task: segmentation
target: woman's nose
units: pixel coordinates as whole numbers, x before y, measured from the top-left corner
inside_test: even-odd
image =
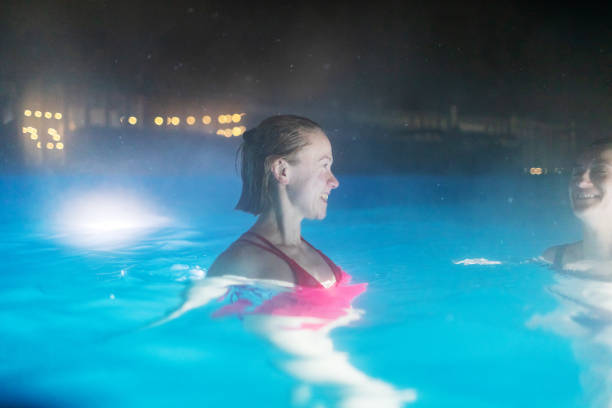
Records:
[[[328,181],[329,186],[333,189],[337,188],[339,186],[339,182],[338,180],[332,172],[330,170],[330,177]]]
[[[590,169],[588,169],[585,171],[580,175],[578,180],[576,181],[576,185],[581,188],[585,188],[590,187],[592,186],[592,182],[590,176]]]

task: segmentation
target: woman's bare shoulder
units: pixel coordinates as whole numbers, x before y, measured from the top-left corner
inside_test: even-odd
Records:
[[[260,278],[261,269],[259,260],[260,256],[258,248],[239,241],[235,241],[225,251],[218,256],[208,271],[207,276],[215,276],[230,275],[241,276],[255,279]]]
[[[554,263],[557,256],[559,256],[559,252],[561,251],[561,256],[563,256],[563,260],[568,259],[573,259],[579,256],[578,252],[580,251],[582,243],[580,240],[579,242],[557,245],[548,248],[540,255],[540,259],[548,263]]]
[[[284,282],[295,283],[293,272],[286,263],[275,255],[263,250],[257,246],[244,241],[238,240],[221,254],[220,254],[211,267],[207,275],[211,277],[216,276],[230,275],[246,277],[252,279],[260,279],[284,281]]]

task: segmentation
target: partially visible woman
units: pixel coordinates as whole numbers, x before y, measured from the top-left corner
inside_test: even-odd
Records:
[[[329,287],[342,281],[342,272],[332,261],[301,237],[301,223],[303,219],[323,219],[326,215],[329,194],[340,184],[332,172],[333,158],[331,144],[320,126],[311,120],[299,116],[283,115],[268,118],[256,127],[244,133],[240,149],[242,186],[242,193],[236,208],[258,216],[254,225],[217,258],[208,273],[209,277],[228,275],[257,279],[268,279],[292,283],[299,286],[318,287]]]
[[[543,260],[551,264],[558,270],[573,270],[612,274],[612,137],[594,142],[585,152],[580,155],[574,167],[569,187],[570,202],[574,213],[583,224],[583,239],[578,242],[554,246],[546,250],[541,256]]]

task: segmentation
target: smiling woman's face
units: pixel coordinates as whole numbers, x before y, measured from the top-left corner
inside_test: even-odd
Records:
[[[580,218],[589,218],[592,216],[597,216],[608,217],[612,216],[612,146],[605,146],[603,147],[591,149],[581,155],[573,169],[572,178],[569,187],[569,192],[573,210],[576,215]]]
[[[287,187],[288,196],[293,205],[305,219],[322,219],[326,217],[327,201],[331,190],[337,188],[339,183],[331,171],[333,158],[331,145],[326,135],[321,131],[312,131],[307,134],[308,144],[295,155],[295,164],[291,164],[291,180]]]

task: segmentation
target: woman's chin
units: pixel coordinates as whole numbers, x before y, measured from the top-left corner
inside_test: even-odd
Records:
[[[306,218],[312,220],[322,220],[326,218],[326,211],[319,211],[315,213],[314,213],[310,216],[304,218]]]
[[[574,215],[583,222],[591,224],[592,223],[597,224],[602,222],[602,217],[606,217],[606,214],[604,214],[600,207],[596,205],[584,206],[578,206],[574,205],[573,208]]]

